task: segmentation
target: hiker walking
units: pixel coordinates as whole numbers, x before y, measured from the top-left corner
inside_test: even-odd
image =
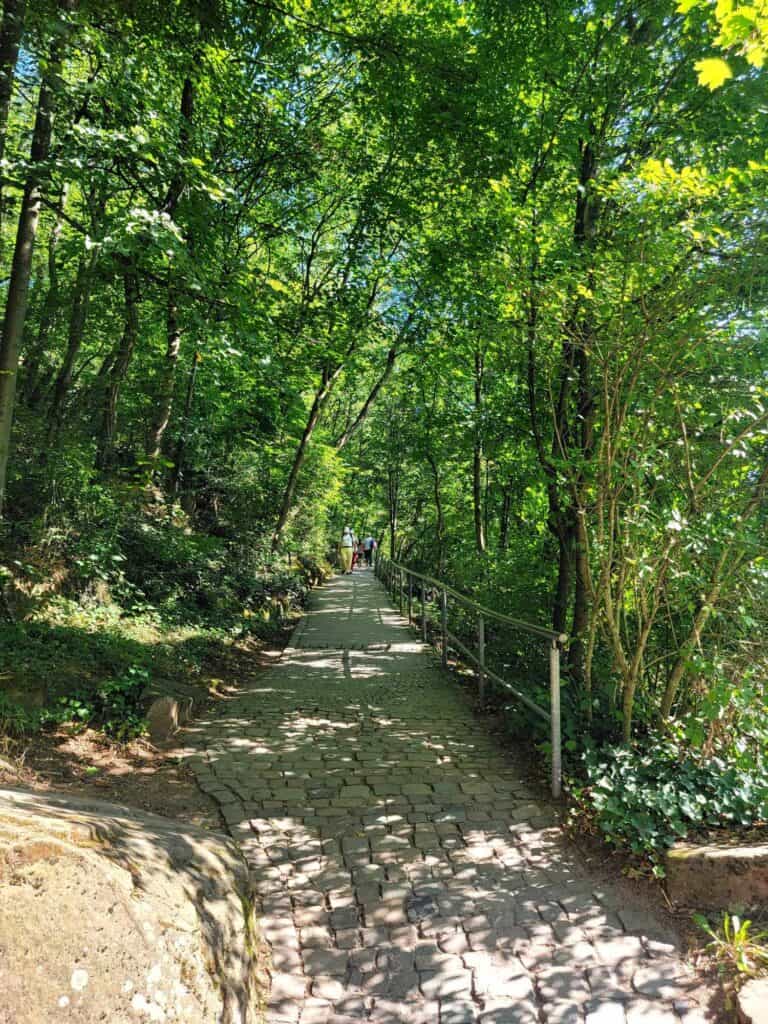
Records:
[[[362,542],[363,550],[366,564],[369,568],[372,564],[373,556],[376,549],[376,541],[372,536],[368,535]]]
[[[354,545],[354,538],[351,529],[345,526],[339,545],[339,552],[341,560],[342,570],[342,574],[351,574],[352,568]]]

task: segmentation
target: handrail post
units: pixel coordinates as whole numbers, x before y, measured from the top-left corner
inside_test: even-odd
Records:
[[[485,622],[483,614],[479,614],[478,621],[478,656],[479,670],[478,674],[479,692],[479,699],[481,707],[485,704],[485,686],[486,682],[485,669]]]
[[[442,643],[441,661],[443,667],[447,667],[447,593],[445,589],[441,589],[441,621]]]
[[[561,719],[560,696],[560,648],[557,640],[553,639],[550,643],[550,696],[551,728],[552,766],[552,794],[554,798],[559,798],[561,794]]]
[[[398,573],[398,603],[399,611],[402,616],[403,612],[403,570],[399,568]]]
[[[411,626],[413,619],[412,613],[413,595],[413,578],[409,571],[407,574],[408,580],[408,622]]]
[[[421,586],[421,633],[423,642],[427,642],[427,629],[426,606],[426,587],[424,581],[422,581]]]

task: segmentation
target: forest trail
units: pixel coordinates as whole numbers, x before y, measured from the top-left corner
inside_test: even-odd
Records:
[[[192,762],[201,788],[215,798],[250,867],[262,932],[271,949],[272,985],[266,1018],[269,1024],[370,1020],[390,1024],[460,1024],[478,1021],[502,1024],[663,1024],[703,1022],[705,997],[679,957],[672,937],[645,911],[628,907],[616,890],[590,875],[557,826],[555,811],[525,784],[521,771],[473,712],[468,697],[393,609],[370,569],[339,577],[312,595],[311,605],[281,660],[195,728],[199,749]]]

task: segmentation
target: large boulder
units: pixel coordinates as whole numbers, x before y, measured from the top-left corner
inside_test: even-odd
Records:
[[[245,1024],[256,1019],[258,998],[257,955],[244,863],[229,839],[179,822],[92,799],[74,799],[62,794],[40,794],[18,789],[0,790],[0,1024],[38,1024],[42,1021],[73,1020],[80,1024],[182,1021],[186,1024]]]

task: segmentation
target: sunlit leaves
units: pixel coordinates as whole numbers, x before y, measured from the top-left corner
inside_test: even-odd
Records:
[[[732,77],[733,73],[727,62],[721,58],[706,58],[696,62],[695,67],[698,74],[698,80],[700,84],[712,90],[719,88],[724,82]]]
[[[713,14],[719,30],[714,37],[714,43],[725,51],[744,57],[749,65],[757,69],[762,69],[768,54],[768,1],[756,0],[752,3],[740,3],[736,0],[717,0],[713,3],[708,0],[681,0],[676,7],[681,14],[689,14],[698,9]],[[733,77],[733,72],[729,64],[721,58],[705,58],[697,62],[696,67],[700,84],[712,90],[719,88],[726,80]]]

